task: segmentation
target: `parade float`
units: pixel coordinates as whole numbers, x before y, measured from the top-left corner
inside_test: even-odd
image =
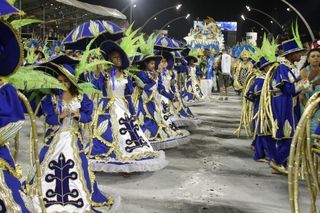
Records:
[[[212,77],[213,79],[213,71],[212,69],[219,53],[224,47],[224,36],[217,22],[213,18],[209,17],[201,21],[195,19],[193,28],[191,28],[189,34],[184,38],[186,41],[188,46],[194,51],[198,52],[199,62],[200,67],[203,67],[202,71],[204,74],[201,80],[201,89],[205,97],[209,100],[213,84]],[[201,66],[202,63],[209,66]]]

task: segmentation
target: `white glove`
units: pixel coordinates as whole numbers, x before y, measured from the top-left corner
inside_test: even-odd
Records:
[[[309,80],[305,79],[304,79],[296,83],[295,84],[295,89],[296,93],[298,93],[302,91],[308,92],[312,91],[312,85]]]

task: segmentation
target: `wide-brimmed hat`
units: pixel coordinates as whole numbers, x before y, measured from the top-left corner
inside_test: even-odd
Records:
[[[18,70],[18,69],[22,63],[23,59],[23,55],[24,51],[22,43],[16,31],[11,27],[9,23],[0,20],[0,73],[0,77],[6,77],[11,75]]]
[[[265,57],[261,57],[259,60],[259,68],[261,69],[269,65],[274,63],[275,62],[268,61]]]
[[[296,39],[292,39],[282,42],[282,56],[284,56],[297,52],[301,52],[305,50],[304,48],[299,47],[298,43],[294,40]]]
[[[100,50],[102,50],[103,53],[106,58],[113,52],[115,51],[119,52],[121,58],[122,64],[121,68],[125,69],[129,67],[130,66],[130,62],[129,58],[126,53],[118,44],[113,41],[108,40],[101,43]]]
[[[174,40],[166,36],[162,36],[164,37],[159,37],[156,41],[154,45],[154,48],[158,50],[165,50],[170,51],[181,50],[185,48],[183,47],[182,47]]]
[[[176,59],[180,59],[184,57],[183,56],[181,52],[179,51],[174,51],[172,52],[174,55],[175,60]]]
[[[35,69],[38,70],[42,71],[51,75],[56,78],[61,74],[62,74],[67,77],[72,84],[78,88],[79,88],[79,84],[78,86],[75,75],[75,71],[73,67],[71,65],[67,64],[58,64],[51,62],[48,62],[35,66]]]
[[[51,62],[59,65],[63,64],[67,64],[72,66],[76,65],[80,63],[80,61],[64,54],[63,55],[55,56],[50,57],[49,62]]]
[[[146,63],[150,62],[151,61],[157,61],[155,62],[162,60],[162,56],[158,55],[150,54],[151,55],[146,55],[142,57],[143,58],[138,61],[135,62],[139,65],[140,70],[141,69],[145,69],[146,67]]]
[[[188,56],[185,57],[185,58],[188,62],[189,63],[192,59],[194,62],[195,63],[199,62],[198,61],[197,57],[188,55]]]
[[[159,55],[166,59],[168,64],[167,69],[171,70],[172,69],[173,69],[175,61],[175,57],[173,53],[166,51],[161,51],[157,54]]]
[[[138,55],[130,57],[131,64],[133,65],[137,65],[137,62],[141,61],[143,59],[143,55]]]
[[[191,48],[187,47],[185,48],[181,51],[182,56],[187,57],[185,56],[189,56],[188,55],[191,50]]]

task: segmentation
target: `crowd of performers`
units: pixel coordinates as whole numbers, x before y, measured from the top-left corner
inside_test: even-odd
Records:
[[[189,54],[190,50],[181,43],[168,37],[147,36],[132,30],[132,25],[125,32],[111,22],[92,21],[83,23],[81,32],[93,35],[90,39],[83,42],[89,36],[82,35],[77,39],[80,30],[71,31],[72,42],[65,40],[66,48],[63,52],[58,46],[48,57],[43,47],[35,42],[23,44],[15,29],[4,19],[0,19],[0,166],[0,212],[116,212],[119,207],[118,197],[114,197],[100,191],[93,172],[119,173],[148,172],[163,169],[167,164],[164,150],[190,142],[190,133],[187,129],[194,128],[201,122],[191,111],[186,103],[202,101],[203,97],[199,84],[197,58]],[[21,178],[22,173],[15,161],[17,152],[10,152],[9,145],[14,139],[17,144],[18,134],[25,120],[25,113],[29,114],[33,129],[30,136],[35,144],[30,151],[32,166],[29,177]],[[44,137],[42,142],[40,138],[41,150],[37,151],[38,132],[34,120],[44,121]],[[0,15],[6,15],[17,12],[15,8],[6,5],[5,10]],[[104,32],[104,36],[96,31],[107,25],[108,31]]]
[[[311,96],[319,90],[320,81],[319,77],[320,51],[317,47],[309,50],[305,64],[300,71],[294,63],[301,61],[301,56],[304,52],[297,28],[293,28],[294,38],[281,43],[281,52],[275,41],[264,38],[261,48],[253,47],[242,51],[239,58],[232,62],[231,58],[223,49],[219,57],[214,58],[211,53],[202,55],[196,51],[192,51],[181,42],[165,36],[145,35],[133,30],[131,25],[126,31],[108,21],[88,21],[79,26],[68,35],[63,42],[65,48],[55,47],[54,51],[48,52],[46,47],[36,42],[23,42],[5,16],[19,12],[4,1],[0,4],[0,48],[0,212],[116,212],[120,205],[119,196],[101,192],[96,181],[94,172],[116,173],[151,172],[163,169],[167,164],[164,150],[190,142],[190,129],[195,127],[201,122],[191,111],[189,107],[191,103],[204,101],[205,96],[201,90],[200,79],[216,68],[220,91],[220,100],[227,99],[229,83],[232,76],[234,89],[240,93],[243,106],[238,134],[243,126],[248,135],[253,137],[254,160],[268,163],[275,174],[288,174],[288,158],[292,139],[303,110]],[[9,149],[10,143],[18,144],[19,132],[28,113],[32,128],[30,139],[33,143],[30,150],[30,160],[32,167],[27,178],[22,178],[22,173],[16,161],[18,152]],[[310,128],[315,144],[320,136],[319,113],[317,109],[313,116]],[[41,148],[38,153],[38,135],[36,120],[44,122],[44,137],[39,142]]]
[[[317,45],[312,45],[307,54],[302,44],[298,30],[298,26],[292,25],[292,29],[293,39],[284,40],[279,46],[274,39],[271,41],[265,37],[260,48],[255,47],[253,51],[244,49],[241,55],[241,59],[237,60],[234,79],[234,87],[241,91],[242,103],[242,113],[240,125],[236,133],[240,134],[241,128],[245,128],[246,134],[253,137],[252,148],[254,151],[253,159],[258,162],[267,163],[272,170],[272,173],[286,175],[288,174],[288,163],[292,140],[296,131],[301,116],[308,101],[312,95],[319,91],[319,82],[320,50]],[[317,109],[311,120],[310,127],[310,138],[315,141],[319,136],[319,112]],[[305,63],[298,68],[303,58],[305,58]]]

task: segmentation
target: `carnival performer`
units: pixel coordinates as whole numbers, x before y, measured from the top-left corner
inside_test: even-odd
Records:
[[[106,59],[114,64],[105,75],[98,70],[95,74],[95,78],[92,82],[103,92],[104,96],[99,102],[94,118],[93,125],[93,146],[90,155],[90,166],[94,171],[113,172],[123,172],[128,173],[132,172],[155,171],[163,168],[168,164],[165,159],[165,155],[163,151],[154,151],[148,139],[145,134],[141,129],[137,122],[135,109],[132,100],[132,94],[134,90],[132,80],[125,71],[130,65],[129,59],[125,51],[117,44],[111,41],[105,41],[100,47]]]
[[[42,149],[39,156],[41,164],[41,172],[42,195],[47,212],[86,212],[99,209],[104,211],[118,209],[118,203],[113,198],[103,195],[98,188],[93,172],[90,170],[84,147],[85,144],[80,126],[88,123],[92,121],[93,104],[86,94],[81,94],[77,80],[74,69],[69,65],[65,64],[59,65],[49,62],[45,64],[41,64],[40,69],[54,76],[65,86],[66,90],[55,90],[52,94],[45,96],[41,103],[42,110],[45,116],[45,120],[48,126],[45,136],[45,145]],[[34,204],[38,205],[35,199]],[[32,180],[31,182],[26,184],[33,184]]]
[[[252,70],[252,64],[250,61],[250,54],[248,50],[244,49],[243,50],[240,55],[240,58],[235,65],[234,70],[234,87],[236,91],[242,91],[243,87],[245,83],[246,77]]]
[[[187,80],[188,66],[188,62],[183,58],[182,57],[179,61],[178,59],[175,65],[175,70],[177,70],[178,76],[178,88],[181,93],[181,95],[183,99],[185,102],[190,101],[195,101],[196,99],[195,95],[190,89],[190,92],[187,88]],[[191,87],[189,88],[191,89]]]
[[[198,100],[202,100],[204,98],[200,87],[200,83],[198,77],[196,76],[202,75],[201,71],[198,65],[195,64],[199,62],[198,61],[197,57],[194,56],[189,54],[187,57],[184,58],[187,60],[188,64],[187,76],[186,83],[186,89],[189,93],[193,93],[195,98]]]
[[[175,110],[179,111],[180,115],[186,118],[190,118],[195,119],[195,117],[190,109],[185,103],[183,99],[184,94],[187,93],[185,87],[185,80],[187,67],[187,63],[180,52],[178,51],[174,51],[175,57],[175,63],[173,69],[174,74],[173,79],[173,84],[172,89],[176,94],[177,100],[181,104],[177,105],[174,105],[175,109]]]
[[[17,71],[21,64],[23,59],[23,51],[21,42],[17,34],[8,23],[0,20],[0,64],[1,68],[0,73],[0,132],[0,212],[21,212],[26,213],[32,211],[32,204],[29,203],[21,187],[20,179],[22,176],[22,172],[17,167],[9,149],[8,142],[12,140],[21,128],[24,122],[24,112],[16,90],[12,85],[7,82],[7,78],[16,71]]]
[[[140,41],[140,46],[141,51],[145,56],[138,62],[141,70],[138,74],[138,76],[144,84],[140,97],[138,101],[138,105],[137,116],[139,120],[143,130],[153,146],[157,149],[162,149],[171,148],[180,145],[180,144],[189,142],[190,139],[187,137],[191,134],[185,130],[181,130],[176,127],[170,118],[163,119],[161,109],[156,98],[159,97],[158,93],[165,94],[164,87],[159,77],[159,73],[155,69],[155,65],[156,61],[160,61],[162,57],[153,54],[154,50],[154,43],[155,39],[152,39],[153,34],[146,43],[142,38]]]
[[[298,100],[298,95],[302,90],[306,91],[310,90],[311,86],[308,79],[300,80],[295,77],[293,69],[296,69],[294,62],[300,61],[303,49],[299,34],[295,29],[293,32],[294,39],[289,40],[282,42],[282,52],[286,60],[274,69],[273,75],[268,82],[271,87],[271,101],[270,105],[272,110],[273,119],[272,124],[272,131],[273,137],[277,142],[276,153],[272,162],[271,160],[270,166],[275,170],[283,174],[287,174],[286,163],[289,155],[291,142],[293,136],[300,116],[300,108]]]
[[[161,108],[163,118],[166,120],[170,118],[174,124],[178,127],[183,127],[196,126],[195,120],[190,116],[189,117],[187,113],[184,108],[185,108],[181,98],[181,94],[179,92],[177,88],[177,71],[173,69],[175,59],[174,54],[166,51],[161,51],[162,60],[159,62],[158,66],[159,80],[163,86],[163,90],[159,92],[159,97],[155,100],[159,100],[159,104]]]
[[[253,61],[253,67],[254,71],[257,63],[254,63],[255,61],[259,60],[259,72],[253,72],[255,76],[251,77],[246,84],[250,84],[251,79],[255,79],[251,85],[247,85],[245,89],[249,87],[249,89],[246,93],[246,98],[253,102],[254,105],[253,110],[252,125],[254,137],[254,154],[253,159],[258,162],[270,162],[274,159],[276,148],[276,142],[271,133],[270,129],[266,130],[260,127],[266,123],[261,117],[259,112],[263,109],[264,105],[263,98],[261,100],[261,94],[265,80],[266,75],[270,69],[273,69],[274,65],[277,61],[276,54],[277,47],[275,41],[270,42],[265,36],[262,43],[261,51],[259,48],[255,48],[255,52],[251,57],[256,59]],[[247,111],[248,107],[243,104],[244,110]]]

